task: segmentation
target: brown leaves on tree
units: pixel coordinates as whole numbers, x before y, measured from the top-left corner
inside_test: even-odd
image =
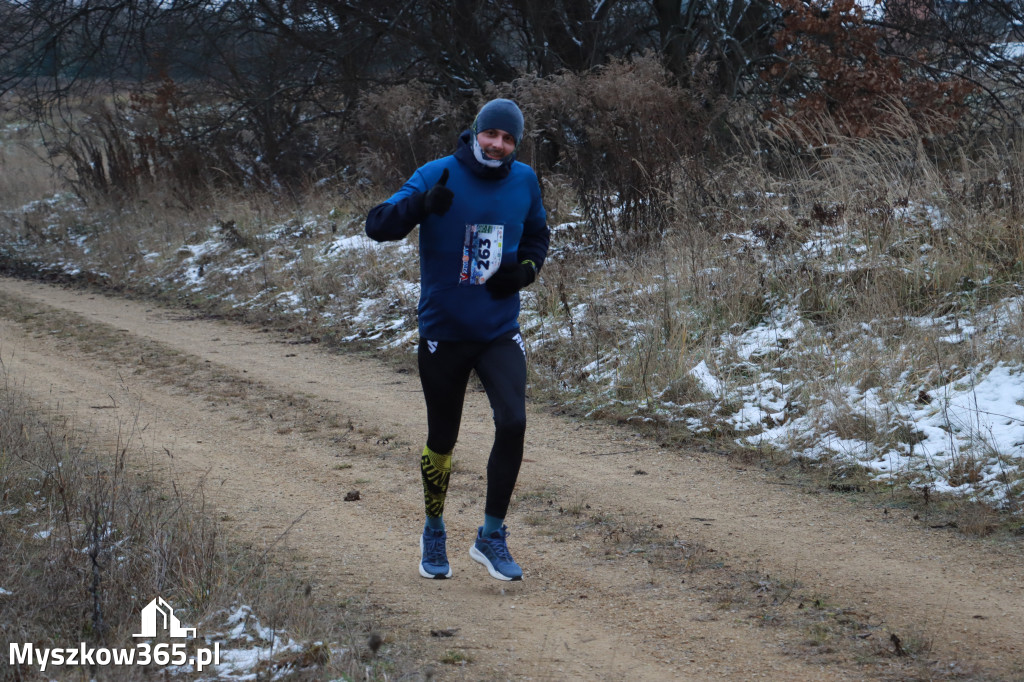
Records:
[[[908,115],[917,124],[937,132],[949,128],[963,110],[965,101],[974,88],[962,79],[932,79],[919,69],[913,69],[905,56],[881,53],[880,48],[884,35],[881,29],[866,23],[863,8],[851,0],[778,0],[785,15],[774,37],[778,61],[760,74],[773,88],[775,93],[764,115],[770,119],[791,121],[799,132],[809,132],[824,116],[832,119],[842,134],[865,138],[888,135],[901,128],[900,119]]]

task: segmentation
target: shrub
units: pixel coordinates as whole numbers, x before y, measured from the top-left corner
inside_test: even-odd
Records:
[[[406,180],[421,164],[454,151],[459,131],[469,127],[472,114],[465,114],[447,101],[433,94],[425,84],[415,82],[378,89],[363,97],[357,110],[359,169],[362,176],[386,187],[397,186]]]
[[[934,79],[912,70],[898,56],[882,54],[879,49],[883,36],[882,30],[866,24],[863,8],[852,0],[829,2],[822,0],[782,0],[780,4],[786,15],[775,35],[776,51],[779,61],[761,73],[762,78],[771,84],[776,95],[765,113],[770,118],[789,118],[805,132],[817,129],[817,122],[822,116],[836,120],[841,133],[861,137],[885,136],[891,133],[894,125],[901,129],[898,107],[894,110],[893,101],[902,104],[916,123],[934,129],[950,130],[950,122],[963,112],[966,99],[974,88],[962,78]]]
[[[681,164],[705,151],[709,130],[719,108],[699,92],[675,86],[668,71],[652,56],[626,61],[618,61],[584,74],[565,73],[549,78],[523,77],[512,84],[510,93],[533,121],[533,152],[540,170],[553,170],[563,175],[576,191],[580,206],[592,230],[589,236],[603,249],[623,248],[636,241],[646,241],[661,234],[672,220],[675,183]]]

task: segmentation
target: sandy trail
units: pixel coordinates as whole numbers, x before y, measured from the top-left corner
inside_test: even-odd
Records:
[[[625,430],[564,419],[531,407],[527,453],[510,519],[510,547],[527,574],[523,583],[499,583],[468,558],[468,548],[483,510],[483,476],[492,428],[482,393],[468,398],[448,503],[449,551],[456,577],[448,581],[424,581],[416,571],[422,511],[418,466],[425,419],[417,378],[366,358],[328,353],[317,346],[290,344],[276,334],[127,300],[10,279],[0,279],[0,301],[8,312],[0,320],[0,358],[14,382],[46,405],[58,407],[103,444],[130,437],[152,467],[183,482],[205,478],[207,498],[215,502],[230,530],[253,542],[268,542],[290,527],[284,542],[298,568],[317,579],[320,593],[359,595],[380,606],[388,646],[409,648],[442,679],[694,679],[906,679],[908,659],[890,656],[892,633],[918,644],[913,670],[978,679],[1024,679],[1024,568],[1019,547],[968,539],[910,522],[902,512],[806,492],[714,454],[661,448]],[[75,316],[114,329],[127,349],[113,361],[92,349]],[[28,321],[55,309],[67,318],[67,326],[43,332]],[[154,353],[180,358],[181,371],[152,371]],[[830,633],[815,642],[808,615],[814,603]],[[450,649],[472,660],[462,667],[436,663]],[[431,630],[458,629],[454,638],[434,639]],[[343,501],[351,490],[360,490],[360,501]]]

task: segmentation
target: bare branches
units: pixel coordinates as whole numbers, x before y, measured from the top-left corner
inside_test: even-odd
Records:
[[[892,0],[872,15],[855,17],[858,27],[840,25],[855,14],[853,0],[824,3],[807,0],[0,0],[0,97],[10,92],[40,126],[54,151],[79,150],[79,177],[134,183],[176,167],[200,178],[199,185],[232,181],[277,188],[356,166],[362,150],[342,149],[341,139],[354,137],[358,110],[372,93],[397,84],[420,83],[468,116],[482,94],[529,74],[545,79],[564,72],[581,73],[641,54],[657,54],[676,85],[700,93],[707,105],[721,97],[752,102],[754,110],[783,112],[803,101],[832,110],[849,109],[839,99],[874,97],[873,93],[911,95],[937,109],[969,103],[972,116],[1014,120],[1024,82],[1024,7],[1021,0]],[[837,67],[841,60],[846,78],[826,78],[821,74]],[[793,29],[793,15],[811,17],[805,27]],[[110,168],[116,158],[132,159],[127,169]],[[819,20],[833,26],[828,36],[813,26]],[[878,109],[861,101],[862,113]],[[87,144],[75,136],[93,135]]]

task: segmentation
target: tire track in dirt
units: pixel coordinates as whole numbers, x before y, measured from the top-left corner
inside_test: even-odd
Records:
[[[37,331],[29,334],[8,318],[0,329],[0,357],[24,388],[94,426],[100,439],[124,432],[125,408],[140,416],[142,450],[154,466],[183,480],[205,477],[207,491],[239,535],[257,541],[290,528],[284,543],[303,570],[319,578],[322,591],[361,595],[386,608],[382,616],[390,641],[435,661],[448,649],[458,649],[474,659],[467,667],[440,667],[445,679],[829,679],[902,678],[905,662],[877,656],[866,664],[833,640],[833,649],[800,647],[804,632],[786,623],[763,627],[750,617],[748,576],[762,573],[843,605],[875,649],[883,649],[889,632],[918,633],[932,641],[925,657],[939,676],[953,664],[976,679],[1019,679],[1024,645],[1024,572],[1017,547],[997,547],[911,526],[896,512],[889,514],[771,484],[762,475],[708,454],[664,451],[626,432],[595,424],[576,424],[531,409],[527,456],[513,509],[511,546],[528,577],[518,586],[493,582],[466,554],[482,507],[484,465],[492,430],[482,396],[469,396],[449,503],[450,554],[456,574],[452,581],[424,581],[415,572],[421,508],[417,463],[424,419],[417,379],[369,360],[327,353],[317,347],[287,345],[273,334],[117,299],[3,278],[0,293],[30,316],[51,306],[118,329],[134,349],[112,364]],[[198,372],[195,384],[145,371],[145,353],[131,345],[156,342],[181,353],[184,365],[207,365],[229,376],[228,385],[213,391]],[[662,556],[625,553],[600,533],[620,525],[624,534],[675,537]],[[455,639],[432,640],[430,629],[459,628]],[[127,407],[115,411],[90,408],[112,400]],[[361,502],[343,502],[346,491],[359,488]],[[680,570],[691,549],[694,570]],[[730,609],[728,595],[748,592]],[[592,523],[601,514],[615,524]]]

